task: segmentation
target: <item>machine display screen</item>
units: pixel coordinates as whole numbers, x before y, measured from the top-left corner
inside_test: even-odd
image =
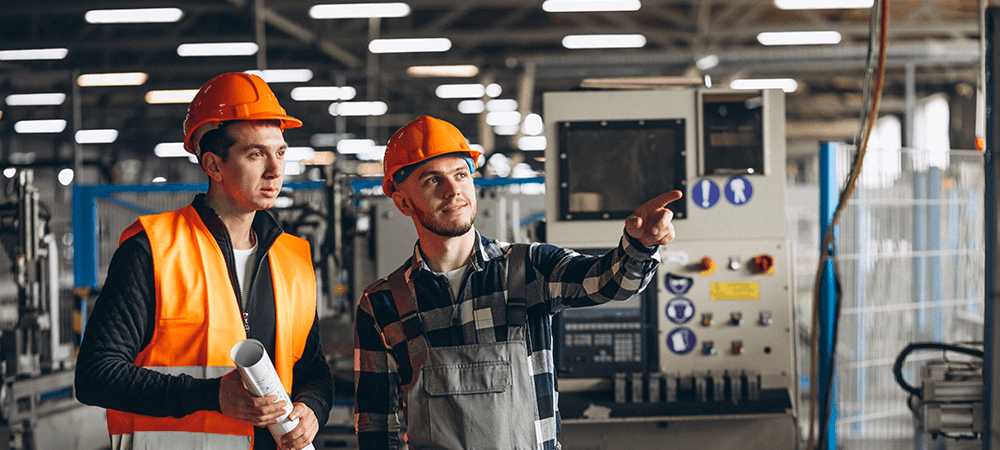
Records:
[[[671,190],[686,190],[685,122],[683,118],[662,120],[559,122],[559,211],[561,220],[585,220],[624,219],[648,200]],[[677,219],[686,218],[686,201],[682,200],[669,204]]]

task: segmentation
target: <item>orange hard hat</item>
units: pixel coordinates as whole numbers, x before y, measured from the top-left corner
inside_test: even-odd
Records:
[[[265,81],[258,76],[240,72],[232,72],[218,75],[206,83],[199,91],[190,104],[184,123],[185,138],[184,147],[189,153],[198,154],[198,142],[205,132],[218,127],[221,122],[235,120],[279,120],[281,130],[302,126],[302,121],[288,116]]]
[[[390,197],[395,189],[394,175],[402,168],[428,160],[441,155],[453,153],[470,158],[472,162],[470,165],[475,166],[482,152],[470,148],[462,133],[451,123],[425,115],[417,118],[395,132],[387,144],[383,161],[383,170],[384,174],[382,184],[383,192]]]

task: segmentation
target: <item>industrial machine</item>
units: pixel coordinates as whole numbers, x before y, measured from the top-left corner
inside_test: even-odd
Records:
[[[778,90],[739,91],[700,89],[556,92],[545,94],[546,150],[546,214],[548,242],[584,252],[600,253],[616,245],[622,234],[623,220],[644,202],[670,190],[683,190],[684,198],[668,206],[673,212],[677,240],[659,249],[661,261],[654,280],[644,294],[625,302],[563,311],[557,318],[556,357],[563,425],[562,442],[566,448],[620,448],[621,439],[627,438],[631,448],[700,448],[781,449],[797,447],[796,419],[797,376],[789,249],[785,211],[785,176],[784,95]]]
[[[911,343],[898,354],[893,367],[893,373],[897,383],[909,394],[907,405],[924,440],[935,443],[934,448],[982,448],[981,436],[985,427],[983,361],[984,354],[980,345],[956,345],[929,342],[925,343]],[[925,360],[920,367],[920,387],[910,385],[904,378],[903,368],[909,355],[917,350],[940,350],[944,353],[942,357]]]
[[[105,421],[102,409],[85,406],[76,401],[73,384],[74,348],[73,310],[71,296],[64,295],[59,285],[59,258],[57,242],[48,230],[49,213],[40,205],[38,192],[33,182],[33,171],[20,171],[12,182],[11,201],[0,205],[0,242],[9,262],[16,290],[4,292],[0,301],[0,374],[4,375],[0,394],[0,449],[86,449],[107,447],[109,443],[106,431],[101,425]],[[73,427],[74,433],[63,432],[67,427]]]

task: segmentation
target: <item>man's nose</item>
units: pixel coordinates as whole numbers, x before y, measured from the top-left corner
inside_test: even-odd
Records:
[[[270,178],[275,178],[280,176],[283,174],[285,167],[285,161],[277,155],[271,155],[267,158],[264,176]]]

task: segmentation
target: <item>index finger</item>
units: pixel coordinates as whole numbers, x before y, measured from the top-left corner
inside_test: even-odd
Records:
[[[650,207],[656,209],[662,208],[675,201],[683,197],[683,193],[679,190],[673,190],[660,195],[653,199],[647,202],[643,207]]]

